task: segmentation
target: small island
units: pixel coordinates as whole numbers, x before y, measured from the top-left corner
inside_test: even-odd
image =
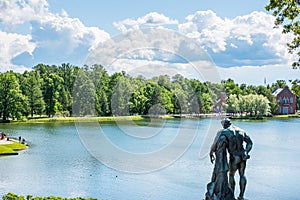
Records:
[[[0,157],[4,156],[13,155],[18,155],[18,151],[23,150],[28,148],[28,147],[25,143],[23,139],[23,141],[19,139],[19,141],[13,138],[10,138],[3,135],[5,134],[1,132],[0,149]]]

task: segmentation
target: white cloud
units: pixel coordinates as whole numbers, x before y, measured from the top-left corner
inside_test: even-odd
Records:
[[[132,30],[136,30],[144,26],[153,27],[160,27],[164,25],[167,25],[178,24],[178,21],[176,20],[171,19],[162,14],[155,12],[150,12],[144,16],[136,19],[126,19],[122,21],[116,22],[113,23],[114,26],[122,32],[124,33],[124,32]]]
[[[52,63],[63,62],[68,62],[75,59],[81,63],[89,51],[97,46],[101,42],[105,41],[110,37],[108,33],[96,27],[87,27],[77,18],[71,18],[63,8],[61,14],[55,14],[50,11],[48,2],[45,0],[0,0],[0,25],[3,24],[6,32],[14,32],[15,27],[27,25],[29,30],[31,31],[30,35],[22,35],[18,34],[22,39],[26,38],[28,43],[27,47],[29,48],[29,44],[31,45],[28,51],[25,47],[23,52],[27,52],[31,55],[33,55],[36,62]],[[17,45],[13,42],[2,40],[2,46],[5,46],[6,58],[6,63],[11,63],[13,59],[17,57],[21,53],[16,53],[11,50],[21,45]]]
[[[46,0],[0,0],[0,22],[4,23],[4,24],[10,29],[17,25],[22,24],[29,21],[37,21],[41,20],[44,16],[48,14],[49,12],[48,8],[49,6]]]
[[[196,40],[206,49],[210,52],[212,52],[212,56],[219,65],[229,65],[233,66],[241,63],[233,61],[254,60],[252,64],[262,65],[256,60],[262,60],[271,64],[278,64],[278,60],[281,63],[292,62],[293,56],[288,53],[286,43],[291,40],[291,35],[283,35],[280,28],[274,30],[274,16],[261,12],[253,12],[247,15],[237,17],[232,19],[222,18],[218,17],[213,11],[207,10],[209,11],[198,11],[195,13],[186,17],[186,22],[178,25],[178,31]]]
[[[292,80],[299,79],[300,75],[300,71],[294,69],[286,63],[286,64],[269,65],[255,66],[242,66],[232,67],[228,68],[218,67],[218,71],[222,79],[225,80],[229,78],[233,79],[236,83],[241,84],[243,83],[255,85],[264,85],[264,81],[266,78],[267,84],[271,84],[276,82],[276,80],[285,80],[288,84],[289,80]]]
[[[31,55],[36,47],[35,43],[31,42],[31,36],[29,35],[23,35],[12,33],[8,33],[0,31],[0,53],[1,51],[0,58],[0,62],[1,64],[0,71],[14,70],[19,71],[21,71],[26,68],[23,66],[16,66],[11,64],[11,60],[15,57],[23,53],[27,53]]]
[[[163,74],[173,75],[179,73],[187,77],[213,81],[216,82],[220,81],[220,77],[217,74],[216,67],[207,54],[195,41],[178,33],[178,32],[159,28],[161,29],[147,29],[130,31],[113,38],[103,43],[89,55],[85,64],[90,65],[97,63],[103,64],[108,72],[113,73],[123,70],[132,75],[141,74],[148,77]]]

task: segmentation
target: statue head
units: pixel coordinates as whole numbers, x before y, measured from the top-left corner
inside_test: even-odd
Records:
[[[221,123],[223,127],[224,128],[228,128],[231,124],[231,122],[229,118],[225,118],[223,119],[222,119]]]

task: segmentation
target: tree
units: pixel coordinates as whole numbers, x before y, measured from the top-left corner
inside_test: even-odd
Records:
[[[299,17],[300,11],[299,7],[300,5],[300,1],[298,0],[292,0],[288,1],[284,0],[270,0],[270,4],[265,7],[267,11],[272,11],[273,13],[272,14],[276,17],[275,24],[277,28],[279,25],[283,25],[283,34],[291,33],[293,34],[293,38],[291,42],[287,44],[290,53],[294,53],[298,56],[298,60],[297,60],[292,64],[293,68],[299,68],[300,66],[300,52],[299,48],[300,44],[300,32]]]
[[[73,92],[73,102],[74,100],[73,107],[73,113],[77,116],[95,115],[96,113],[95,101],[96,97],[96,90],[94,84],[88,75],[88,72],[82,69],[81,68],[78,72],[78,76],[75,82]]]
[[[297,108],[299,111],[300,107],[300,80],[296,79],[297,80],[292,81],[292,85],[291,89],[296,96],[297,97],[296,100]]]
[[[230,94],[227,100],[226,105],[227,112],[230,113],[236,114],[236,113],[240,112],[239,104],[239,100],[236,94]]]
[[[55,115],[57,112],[62,110],[62,106],[58,100],[59,98],[59,92],[62,82],[63,84],[63,79],[59,76],[57,74],[51,73],[47,75],[46,75],[43,80],[43,92],[44,100],[46,104],[46,108],[45,108],[47,116],[49,117]]]
[[[202,93],[200,97],[200,103],[201,101],[200,105],[201,105],[200,109],[201,113],[210,113],[212,110],[212,101],[211,96],[207,93]]]
[[[73,99],[72,97],[73,93],[74,83],[77,77],[77,72],[78,74],[79,67],[71,65],[68,62],[67,64],[63,63],[62,65],[58,67],[57,75],[58,75],[63,79],[63,83],[60,85],[60,89],[59,91],[60,95],[58,100],[62,106],[62,110],[65,111],[67,111],[71,116],[72,112],[72,107]]]
[[[21,88],[23,92],[24,95],[28,98],[29,108],[30,114],[32,118],[34,114],[36,114],[41,115],[43,112],[45,108],[45,104],[41,88],[41,80],[38,72],[33,70],[34,71],[29,72],[25,72],[23,75],[23,79],[22,81]]]
[[[273,95],[271,90],[263,86],[259,86],[256,88],[256,92],[258,95],[262,95],[266,97],[269,101],[270,109],[271,113],[275,113],[277,111],[278,107],[278,102],[276,100],[275,96]],[[281,80],[282,81],[277,81],[276,85],[277,84],[278,84],[282,87],[284,87],[286,85],[285,81]]]
[[[175,85],[175,89],[172,90],[172,102],[174,106],[174,114],[180,114],[187,113],[188,111],[188,97],[185,91],[181,88],[179,84],[173,83],[178,86],[176,87]]]
[[[124,77],[120,77],[118,82],[115,86],[111,99],[111,110],[113,115],[122,116],[128,116],[129,114],[129,102],[132,94],[134,90],[133,85],[130,83],[128,78]]]
[[[222,84],[223,82],[225,92],[226,92],[230,94],[234,94],[238,95],[242,94],[242,91],[238,85],[239,84],[237,84],[233,81],[235,80],[229,79],[225,81],[222,81]]]
[[[250,96],[246,98],[252,99],[252,104],[253,108],[254,116],[258,116],[269,115],[270,113],[270,107],[269,105],[270,103],[268,99],[262,95],[248,95]]]
[[[20,119],[22,116],[26,111],[28,107],[28,103],[27,98],[23,95],[19,85],[19,83],[14,72],[5,72],[7,73],[0,74],[0,112],[2,116],[3,121],[6,121],[8,117],[16,118]]]

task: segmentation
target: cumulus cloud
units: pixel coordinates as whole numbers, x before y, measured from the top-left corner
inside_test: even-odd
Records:
[[[101,42],[105,41],[110,37],[108,33],[96,27],[87,27],[77,18],[73,18],[69,17],[66,11],[62,10],[61,14],[55,14],[50,11],[48,2],[45,0],[0,0],[0,24],[5,25],[5,33],[14,32],[15,27],[29,24],[30,35],[13,35],[27,40],[29,50],[26,49],[22,52],[28,52],[36,62],[34,63],[42,62],[55,63],[68,62],[75,59],[78,63],[81,63],[90,50],[96,47]],[[4,40],[2,46],[6,46],[6,58],[6,63],[12,62],[14,60],[18,60],[18,56],[25,56],[21,53],[15,53],[10,50],[19,47],[15,43]]]
[[[186,17],[186,21],[183,23],[178,25],[178,31],[198,41],[204,48],[210,52],[216,63],[222,66],[233,66],[250,64],[255,65],[259,65],[285,63],[292,60],[293,56],[288,53],[286,43],[291,39],[291,35],[283,35],[280,28],[274,30],[274,16],[261,12],[253,12],[247,15],[242,16],[238,16],[232,19],[218,17],[213,11],[207,10],[209,11],[198,11],[195,13]]]
[[[32,55],[33,52],[36,47],[35,43],[31,42],[31,36],[29,35],[23,35],[12,33],[8,33],[0,31],[0,53],[1,51],[0,58],[0,64],[1,62],[0,70],[2,71],[6,71],[10,70],[21,71],[25,69],[25,67],[23,66],[16,66],[11,64],[11,60],[15,57],[24,53],[29,53],[27,54]]]
[[[233,79],[235,82],[240,84],[245,83],[255,85],[264,85],[266,79],[266,84],[271,84],[276,82],[276,80],[285,80],[288,84],[290,79],[291,80],[299,79],[300,75],[300,71],[299,70],[295,70],[290,67],[286,64],[277,64],[275,65],[250,66],[243,66],[226,68],[220,67],[217,68],[220,75],[223,80],[225,80],[229,78]]]
[[[43,16],[50,14],[48,8],[49,6],[46,0],[0,0],[0,22],[4,23],[7,27],[7,28],[11,29],[15,26],[26,22],[33,21],[38,21],[42,20]]]
[[[118,29],[123,32],[123,33],[127,31],[134,30],[138,29],[142,27],[159,27],[165,25],[179,24],[178,23],[178,21],[165,16],[165,15],[155,12],[150,12],[144,16],[136,19],[126,19],[122,21],[112,23]]]
[[[193,40],[174,31],[160,28],[161,29],[145,29],[130,31],[112,38],[101,44],[93,51],[91,53],[87,59],[85,64],[90,65],[101,62],[110,73],[118,72],[124,70],[128,73],[134,76],[141,74],[148,77],[155,76],[159,74],[168,74],[170,75],[178,73],[188,77],[190,77],[217,82],[220,80],[217,74],[216,68],[209,55]]]

